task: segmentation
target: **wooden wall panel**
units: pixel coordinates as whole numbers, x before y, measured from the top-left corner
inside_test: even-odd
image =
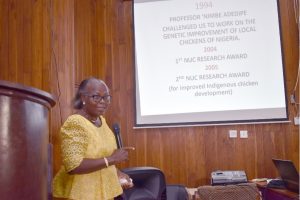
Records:
[[[93,76],[98,77],[104,79],[104,75],[103,71],[105,70],[106,53],[105,36],[106,31],[104,28],[106,1],[86,0],[85,1],[79,0],[75,0],[75,13],[74,17],[75,25],[75,36],[74,40],[75,48],[75,55],[76,69],[75,78],[77,85],[84,79],[88,77]]]
[[[50,41],[49,12],[47,0],[24,0],[20,1],[16,0],[1,0],[0,5],[1,10],[0,15],[0,59],[1,71],[0,78],[3,80],[13,81],[48,91],[50,90],[49,79],[49,72],[51,68],[50,63]]]
[[[1,68],[0,75],[0,79],[5,80],[8,76],[9,71],[8,64],[9,63],[8,60],[8,48],[9,40],[8,36],[9,32],[9,25],[8,21],[9,15],[9,1],[7,0],[5,1],[0,1],[0,64]]]
[[[75,62],[74,39],[75,35],[74,28],[74,16],[75,0],[54,0],[49,2],[51,14],[50,26],[51,34],[51,93],[57,97],[58,101],[57,105],[52,109],[51,122],[52,133],[49,141],[53,144],[53,165],[54,172],[57,172],[61,164],[60,153],[60,148],[59,129],[62,124],[73,111],[71,103],[76,91],[75,78]]]
[[[80,82],[84,78],[92,75],[93,61],[93,49],[94,45],[92,42],[92,37],[94,29],[94,23],[95,17],[93,7],[94,7],[93,0],[89,0],[83,1],[77,0],[75,4],[75,44],[76,52],[75,50],[76,60],[76,81]]]

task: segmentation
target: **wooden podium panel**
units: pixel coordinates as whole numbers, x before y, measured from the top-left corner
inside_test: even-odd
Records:
[[[52,96],[46,92],[19,84],[4,81],[0,81],[0,164],[0,199],[19,199],[42,200],[46,200],[48,193],[47,179],[48,169],[48,155],[47,148],[49,140],[49,109],[56,104]]]

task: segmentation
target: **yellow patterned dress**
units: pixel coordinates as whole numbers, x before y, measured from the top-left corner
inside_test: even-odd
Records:
[[[83,158],[98,158],[107,157],[111,155],[113,151],[117,148],[115,138],[113,133],[106,123],[105,119],[101,115],[102,127],[95,127],[90,121],[78,114],[73,115],[69,116],[61,128],[60,134],[62,143],[61,145],[63,165],[53,180],[53,196],[63,198],[75,200],[109,200],[119,195],[123,192],[118,179],[116,166],[112,165],[108,167],[88,174],[72,175],[66,173],[79,166]]]

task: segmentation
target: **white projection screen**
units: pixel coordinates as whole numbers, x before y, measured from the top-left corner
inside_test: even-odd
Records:
[[[285,85],[283,59],[281,45],[280,22],[278,4],[277,0],[210,0],[206,1],[188,0],[134,0],[133,4],[134,24],[136,117],[135,127],[156,127],[235,124],[287,122],[288,118],[287,103],[285,92]]]

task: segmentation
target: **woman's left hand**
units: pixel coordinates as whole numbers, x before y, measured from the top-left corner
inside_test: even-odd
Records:
[[[122,172],[119,170],[118,171],[118,175],[120,183],[123,189],[127,189],[133,187],[134,185],[131,178],[126,174]]]

